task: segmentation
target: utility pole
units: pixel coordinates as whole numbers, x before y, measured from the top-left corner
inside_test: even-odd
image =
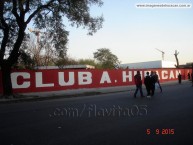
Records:
[[[160,50],[156,48],[156,50],[157,50],[162,53],[162,60],[164,60],[164,56],[165,52]]]
[[[175,52],[175,54],[174,54],[176,61],[177,65],[176,63],[176,68],[179,68],[179,62],[178,57],[179,51],[178,53],[176,49]]]
[[[30,32],[35,34],[37,38],[37,45],[39,45],[40,39],[40,33],[44,33],[46,32],[42,32],[39,30],[35,30],[34,28],[34,30],[30,28],[27,29],[30,31]]]

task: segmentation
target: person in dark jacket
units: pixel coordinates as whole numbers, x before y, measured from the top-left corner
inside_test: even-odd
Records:
[[[147,71],[146,76],[144,80],[144,83],[146,87],[147,92],[147,96],[150,96],[151,83],[151,79],[149,75],[149,71],[148,73]]]
[[[181,81],[182,77],[180,73],[179,72],[178,79],[180,85],[181,83]]]
[[[155,89],[155,85],[156,81],[155,75],[153,71],[151,71],[151,76],[150,74],[151,82],[151,86],[150,90],[151,92],[151,96],[154,96]]]
[[[193,73],[191,73],[191,77],[192,85],[193,87]]]
[[[159,78],[156,72],[155,73],[155,83],[157,83],[160,89],[160,92],[162,92],[162,88],[159,81]]]
[[[190,73],[188,71],[188,76],[187,74],[188,77],[189,82],[191,80],[190,77]]]
[[[140,93],[141,97],[145,97],[143,95],[142,88],[142,84],[141,75],[139,71],[136,72],[138,73],[134,76],[135,86],[136,84],[136,89],[134,95],[135,99],[138,91],[139,89],[140,91]]]

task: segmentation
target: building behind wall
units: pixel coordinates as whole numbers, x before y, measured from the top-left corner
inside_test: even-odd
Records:
[[[95,69],[95,66],[89,65],[65,65],[61,67],[55,66],[39,66],[34,69]]]
[[[124,68],[135,69],[139,69],[154,68],[175,68],[176,62],[168,61],[160,60],[156,60],[158,61],[151,61],[143,62],[131,63],[121,64],[120,67],[126,69]]]
[[[193,70],[193,62],[188,62],[188,63],[180,65],[178,66],[181,68],[192,68]]]

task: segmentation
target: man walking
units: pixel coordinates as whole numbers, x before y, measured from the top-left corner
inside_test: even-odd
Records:
[[[139,89],[140,91],[140,93],[141,97],[145,97],[143,95],[142,88],[142,84],[141,75],[139,71],[136,72],[138,73],[134,76],[135,86],[136,84],[136,89],[134,95],[135,99],[138,91]]]
[[[150,96],[150,92],[151,84],[151,79],[149,75],[149,71],[148,73],[147,71],[146,76],[144,80],[144,83],[146,87],[147,92],[147,96]]]
[[[178,75],[178,81],[180,85],[181,83],[181,81],[182,77],[180,73]]]
[[[151,92],[151,96],[154,96],[155,88],[155,81],[156,83],[155,75],[153,71],[151,71],[151,76],[150,74],[151,82],[151,89],[150,87]]]
[[[188,71],[188,76],[187,74],[188,77],[189,82],[191,80],[190,77],[190,73]]]
[[[159,78],[156,72],[155,73],[155,83],[157,83],[160,89],[160,92],[162,92],[162,88],[159,81]]]

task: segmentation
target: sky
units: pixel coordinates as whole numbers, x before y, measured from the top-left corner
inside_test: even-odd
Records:
[[[161,52],[157,51],[155,48],[159,49],[165,52],[164,60],[169,61],[175,61],[174,53],[176,49],[180,52],[178,56],[180,64],[183,64],[187,62],[193,62],[193,6],[190,8],[136,8],[136,4],[147,3],[170,3],[174,4],[185,3],[192,4],[193,2],[192,0],[149,0],[103,0],[104,3],[102,7],[92,6],[91,9],[91,16],[99,16],[103,15],[104,19],[103,27],[99,30],[92,36],[87,35],[87,30],[81,27],[77,28],[66,25],[68,31],[70,31],[68,46],[68,55],[76,59],[80,59],[93,58],[93,53],[97,51],[97,49],[104,48],[109,48],[113,54],[117,56],[122,63],[128,63],[161,60],[162,56]]]

